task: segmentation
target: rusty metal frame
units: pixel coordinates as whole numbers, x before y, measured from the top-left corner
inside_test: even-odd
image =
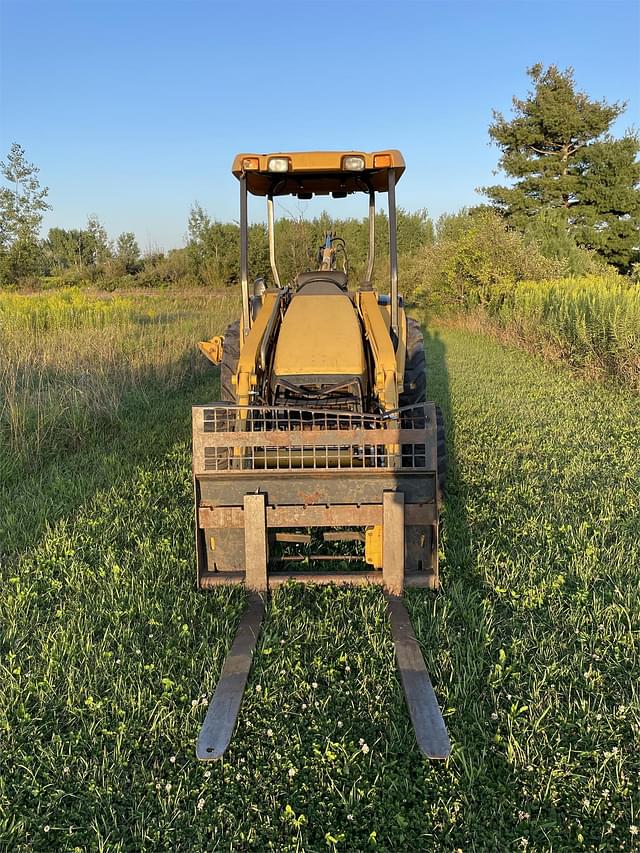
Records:
[[[438,587],[437,558],[438,516],[437,473],[437,424],[433,403],[375,415],[338,410],[298,410],[254,405],[241,407],[215,403],[193,408],[194,450],[194,486],[197,500],[196,523],[199,587],[206,588],[227,583],[244,583],[249,589],[262,592],[293,577],[304,582],[325,583],[381,583],[390,594],[401,594],[404,586]],[[340,528],[347,528],[352,539],[362,539],[364,529],[379,525],[383,532],[383,571],[335,572],[280,572],[268,568],[268,541],[309,543],[309,530],[338,530],[328,538],[341,539]],[[230,560],[216,555],[219,545],[213,543],[222,530],[239,537]],[[303,559],[340,561],[340,556],[311,555]],[[271,467],[257,463],[258,454],[271,454]],[[223,468],[211,467],[221,453],[225,454]],[[295,555],[282,558],[289,561],[303,558]]]
[[[280,586],[291,581],[302,583],[312,583],[316,585],[352,585],[356,586],[367,585],[385,586],[382,572],[366,571],[344,572],[300,572],[268,571],[268,584],[269,588]],[[207,574],[201,578],[200,588],[205,590],[228,585],[243,585],[245,581],[245,571],[223,572]],[[433,574],[425,572],[413,572],[404,574],[404,588],[437,589],[437,581]]]
[[[193,407],[193,468],[195,477],[214,471],[229,470],[228,458],[234,457],[233,470],[267,470],[274,467],[282,470],[352,468],[398,469],[433,471],[437,452],[437,426],[433,404],[406,407],[388,412],[383,415],[367,415],[347,411],[295,409],[291,408],[247,405],[243,402],[241,406],[218,403]]]
[[[346,504],[326,506],[312,505],[266,506],[266,528],[325,527],[349,527],[383,525],[383,504],[359,505]],[[201,506],[198,511],[198,525],[201,529],[212,528],[244,528],[247,522],[244,508],[235,506]],[[407,504],[404,510],[404,524],[410,526],[431,525],[437,521],[436,505],[432,504]]]

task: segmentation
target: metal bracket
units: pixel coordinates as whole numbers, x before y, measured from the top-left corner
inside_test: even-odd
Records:
[[[404,492],[384,491],[383,496],[383,569],[382,567],[384,586],[388,593],[395,595],[402,595],[404,584],[405,554],[405,539]]]
[[[268,589],[267,570],[268,553],[267,548],[266,515],[266,502],[264,494],[246,494],[244,498],[244,526],[245,548],[245,585],[248,590],[266,593]]]

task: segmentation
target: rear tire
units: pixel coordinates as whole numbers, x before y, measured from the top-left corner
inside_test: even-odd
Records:
[[[426,401],[426,362],[423,333],[419,322],[413,318],[407,317],[406,355],[404,377],[404,388],[399,400],[400,407],[422,404]]]
[[[234,387],[232,383],[232,378],[236,373],[239,359],[240,349],[240,323],[237,319],[227,327],[224,337],[223,355],[220,368],[220,384],[221,400],[228,403],[235,404],[236,398]]]
[[[413,318],[407,318],[407,349],[405,362],[404,389],[399,402],[401,407],[417,405],[426,402],[426,389],[427,385],[426,368],[426,359],[423,333],[419,322]],[[437,444],[437,470],[440,498],[443,497],[446,479],[447,467],[447,454],[443,415],[440,407],[436,406]]]

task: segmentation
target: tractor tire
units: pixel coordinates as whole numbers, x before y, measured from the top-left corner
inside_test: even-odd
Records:
[[[410,316],[407,320],[407,350],[405,363],[404,384],[404,390],[400,397],[400,407],[416,405],[426,402],[426,389],[427,385],[426,370],[426,360],[423,333],[419,322]],[[437,445],[437,468],[440,498],[443,497],[446,479],[447,467],[447,457],[444,421],[441,409],[436,405]]]
[[[407,317],[407,346],[404,377],[404,391],[400,396],[399,403],[400,407],[420,404],[426,402],[426,362],[423,333],[420,324],[415,318]]]
[[[447,453],[443,414],[439,406],[436,406],[437,444],[437,463],[438,485],[440,499],[443,499],[445,490],[447,471]]]
[[[232,384],[232,377],[235,376],[238,364],[240,351],[240,323],[237,319],[227,327],[224,337],[223,355],[220,368],[220,381],[221,401],[233,404],[236,402],[235,390]]]

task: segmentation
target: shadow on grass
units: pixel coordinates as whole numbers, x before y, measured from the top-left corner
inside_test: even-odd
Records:
[[[471,529],[467,515],[468,492],[456,452],[458,440],[445,343],[439,331],[425,331],[425,346],[427,357],[427,397],[442,409],[447,443],[447,476],[440,528],[440,571],[441,591],[427,600],[421,592],[413,592],[407,596],[412,619],[450,734],[453,750],[449,771],[458,786],[469,790],[484,772],[485,758],[490,747],[490,734],[487,724],[490,713],[487,684],[490,665],[486,621],[486,586],[478,570]]]

